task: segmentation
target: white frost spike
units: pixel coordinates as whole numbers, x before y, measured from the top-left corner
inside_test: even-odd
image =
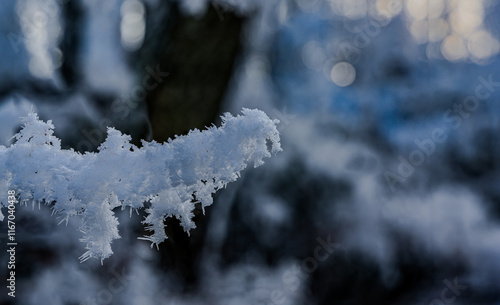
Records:
[[[104,259],[112,255],[111,244],[114,239],[120,238],[117,227],[119,222],[114,215],[113,209],[118,207],[136,209],[142,208],[145,202],[151,202],[151,207],[145,211],[149,214],[143,222],[153,234],[143,238],[157,245],[167,238],[164,229],[164,218],[177,217],[186,232],[196,227],[192,220],[195,203],[200,202],[203,209],[212,204],[212,194],[237,178],[249,162],[258,167],[264,159],[281,150],[279,134],[276,128],[278,121],[269,119],[266,114],[258,110],[243,109],[243,115],[235,117],[229,114],[223,115],[221,128],[211,127],[203,131],[195,130],[162,144],[144,142],[141,150],[130,143],[130,136],[108,127],[108,136],[99,148],[99,152],[81,154],[72,150],[61,150],[60,140],[53,136],[53,123],[40,121],[35,113],[30,113],[24,121],[24,127],[15,137],[16,143],[8,147],[0,146],[0,194],[7,194],[7,189],[15,189],[23,199],[52,204],[54,211],[65,220],[71,217],[83,217],[83,225],[81,229],[84,235],[81,241],[85,243],[87,251],[79,258],[83,261],[92,258]],[[0,205],[8,206],[4,198]]]

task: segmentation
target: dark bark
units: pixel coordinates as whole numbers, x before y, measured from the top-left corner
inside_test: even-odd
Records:
[[[230,12],[224,12],[223,19],[221,13],[211,6],[203,16],[193,17],[179,17],[170,34],[170,38],[155,62],[160,65],[160,70],[169,73],[168,77],[156,88],[148,93],[147,102],[153,133],[153,138],[158,141],[164,141],[176,135],[186,134],[190,130],[194,128],[202,129],[216,121],[218,117],[222,100],[230,78],[235,60],[240,49],[240,41],[241,31],[244,19]],[[173,10],[179,10],[174,5]]]

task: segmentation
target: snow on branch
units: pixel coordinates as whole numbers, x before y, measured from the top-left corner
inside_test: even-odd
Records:
[[[83,261],[92,258],[107,259],[112,253],[111,244],[114,239],[120,238],[117,227],[118,221],[113,212],[116,207],[135,209],[142,208],[145,202],[150,202],[146,217],[143,222],[152,234],[141,238],[157,245],[167,238],[164,228],[165,217],[177,217],[187,233],[194,228],[193,211],[195,203],[201,203],[202,209],[212,204],[212,194],[238,178],[242,170],[250,163],[256,167],[262,164],[264,159],[281,150],[279,134],[276,128],[277,120],[272,120],[261,110],[242,109],[243,114],[235,117],[228,113],[223,116],[221,128],[211,127],[204,131],[192,130],[185,136],[179,136],[163,144],[143,141],[140,149],[129,142],[131,138],[112,128],[108,128],[108,136],[95,153],[81,154],[72,150],[61,149],[60,140],[52,134],[54,127],[50,121],[42,122],[34,112],[24,119],[24,128],[15,136],[16,142],[9,147],[0,146],[0,194],[7,194],[8,189],[14,189],[22,196],[21,200],[50,204],[53,210],[66,222],[72,217],[83,217],[82,232],[87,251],[79,258]],[[7,206],[7,202],[2,198],[2,206]]]

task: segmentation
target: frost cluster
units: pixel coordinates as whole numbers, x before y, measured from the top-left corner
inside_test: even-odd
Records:
[[[148,203],[147,216],[143,222],[152,234],[142,238],[157,245],[167,238],[164,229],[164,220],[168,217],[177,217],[186,232],[196,227],[192,219],[196,202],[203,208],[212,204],[212,194],[238,178],[242,170],[250,163],[256,167],[263,164],[263,159],[281,150],[279,134],[276,128],[277,120],[272,120],[261,110],[242,109],[243,114],[235,117],[230,114],[223,115],[221,128],[213,126],[204,131],[192,130],[185,136],[178,136],[164,144],[143,141],[141,149],[130,143],[131,137],[113,128],[108,128],[108,135],[96,153],[81,154],[72,150],[61,149],[61,142],[53,133],[52,121],[42,122],[35,113],[30,113],[24,122],[24,127],[15,137],[16,142],[9,147],[0,146],[0,163],[3,169],[0,173],[0,194],[7,194],[7,190],[14,189],[21,196],[20,202],[44,203],[51,206],[54,212],[66,223],[72,217],[81,217],[83,221],[82,232],[87,251],[79,258],[83,261],[92,258],[107,259],[113,252],[111,248],[112,241],[119,238],[118,221],[113,212],[115,208],[138,210]],[[7,203],[3,198],[1,204],[5,207]]]

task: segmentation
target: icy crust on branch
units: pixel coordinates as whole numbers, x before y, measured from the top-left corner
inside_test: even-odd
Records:
[[[262,164],[264,159],[281,150],[279,134],[276,128],[277,120],[272,120],[261,110],[242,109],[243,114],[235,117],[230,114],[223,115],[221,128],[211,127],[203,131],[195,130],[162,144],[155,142],[144,142],[141,149],[129,143],[131,138],[112,128],[108,128],[108,136],[97,152],[81,154],[72,150],[62,150],[60,140],[53,135],[52,121],[42,122],[34,112],[24,119],[24,128],[15,136],[16,142],[8,148],[0,145],[0,163],[3,168],[0,174],[0,194],[7,194],[8,189],[13,189],[22,196],[21,200],[51,204],[53,210],[64,222],[75,216],[83,219],[82,232],[87,251],[79,258],[83,261],[92,258],[105,259],[112,254],[111,244],[114,239],[120,238],[117,227],[118,221],[112,210],[117,207],[135,209],[142,208],[145,202],[150,202],[146,217],[143,222],[152,234],[141,238],[157,245],[167,238],[164,228],[164,219],[171,216],[178,218],[186,232],[194,228],[193,211],[195,203],[201,203],[202,209],[212,204],[212,194],[238,178],[248,163],[256,167]],[[2,200],[2,206],[7,206],[6,198]]]

